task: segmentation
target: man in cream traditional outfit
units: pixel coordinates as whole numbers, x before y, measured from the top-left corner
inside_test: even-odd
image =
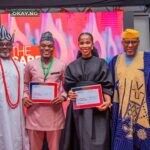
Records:
[[[20,63],[11,59],[10,53],[11,53],[13,46],[13,38],[2,25],[0,28],[0,150],[29,150],[29,145],[27,136],[25,132],[24,119],[22,104],[23,88],[23,65]]]
[[[112,131],[113,135],[112,140],[112,150],[150,150],[150,52],[138,52],[137,50],[140,42],[139,37],[139,31],[132,29],[126,29],[122,35],[122,42],[124,53],[114,57],[110,63],[110,68],[112,72],[115,86],[113,102],[113,126]]]
[[[65,119],[62,104],[62,102],[66,100],[65,96],[66,96],[62,89],[63,76],[64,74],[65,66],[63,62],[53,56],[53,53],[55,49],[55,44],[54,39],[52,35],[48,30],[47,32],[43,33],[40,40],[40,47],[39,45],[40,50],[41,58],[36,59],[27,63],[26,68],[25,66],[24,85],[24,104],[28,109],[27,108],[26,121],[26,128],[28,129],[30,146],[31,146],[31,150],[41,150],[44,138],[45,137],[46,137],[48,144],[49,149],[52,150],[58,150],[59,146],[59,143],[61,132],[64,127],[64,123]],[[58,87],[57,91],[58,91],[57,97],[51,102],[53,103],[33,103],[30,99],[30,93],[29,88],[30,82],[51,83],[57,83]]]

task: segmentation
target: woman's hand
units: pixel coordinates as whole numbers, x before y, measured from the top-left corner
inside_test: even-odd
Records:
[[[68,98],[69,96],[70,100],[75,100],[77,98],[77,94],[71,90],[68,92]]]
[[[28,107],[32,106],[32,102],[28,97],[24,97],[26,98],[23,98],[23,103],[25,107],[30,108]]]
[[[104,94],[104,101],[102,105],[95,107],[100,111],[104,111],[112,106],[111,102],[111,98],[110,95],[106,94]]]

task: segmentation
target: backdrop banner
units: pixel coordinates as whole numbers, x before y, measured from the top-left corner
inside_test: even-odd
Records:
[[[46,31],[50,31],[53,35],[55,39],[55,43],[56,47],[55,51],[55,55],[60,59],[67,63],[73,61],[76,57],[78,50],[78,37],[81,32],[89,32],[93,35],[94,39],[94,44],[98,51],[100,57],[104,58],[108,61],[115,55],[122,52],[121,39],[121,34],[123,30],[123,11],[117,11],[115,12],[93,12],[79,13],[75,12],[61,13],[40,13],[40,15],[35,17],[28,16],[24,17],[13,17],[10,13],[4,14],[0,14],[0,19],[1,25],[3,25],[9,30],[11,34],[15,34],[14,48],[12,54],[13,58],[19,60],[25,64],[29,61],[33,60],[35,58],[39,57],[39,50],[38,46],[41,34]]]

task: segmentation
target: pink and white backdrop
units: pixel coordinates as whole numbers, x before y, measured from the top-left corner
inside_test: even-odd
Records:
[[[114,12],[90,12],[80,13],[76,12],[62,13],[41,13],[39,17],[13,17],[8,13],[0,14],[0,24],[6,26],[12,35],[15,31],[15,37],[14,48],[12,54],[13,58],[19,60],[25,64],[29,61],[39,56],[39,52],[38,45],[40,38],[41,34],[46,31],[50,31],[53,35],[55,39],[56,48],[55,52],[55,56],[67,63],[71,62],[75,59],[78,50],[78,46],[77,41],[78,37],[81,32],[89,32],[93,35],[95,47],[98,49],[99,56],[106,59],[108,61],[115,55],[122,51],[121,42],[121,34],[123,30],[123,11],[116,11]]]

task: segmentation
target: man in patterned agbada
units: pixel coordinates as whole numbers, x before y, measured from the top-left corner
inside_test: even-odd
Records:
[[[149,150],[150,140],[150,124],[149,120],[150,116],[150,63],[150,53],[146,52],[138,51],[138,47],[140,42],[139,36],[139,32],[134,29],[126,29],[122,35],[122,44],[124,51],[123,53],[114,57],[111,61],[109,65],[112,72],[115,86],[113,100],[113,112],[112,145],[112,150]]]

